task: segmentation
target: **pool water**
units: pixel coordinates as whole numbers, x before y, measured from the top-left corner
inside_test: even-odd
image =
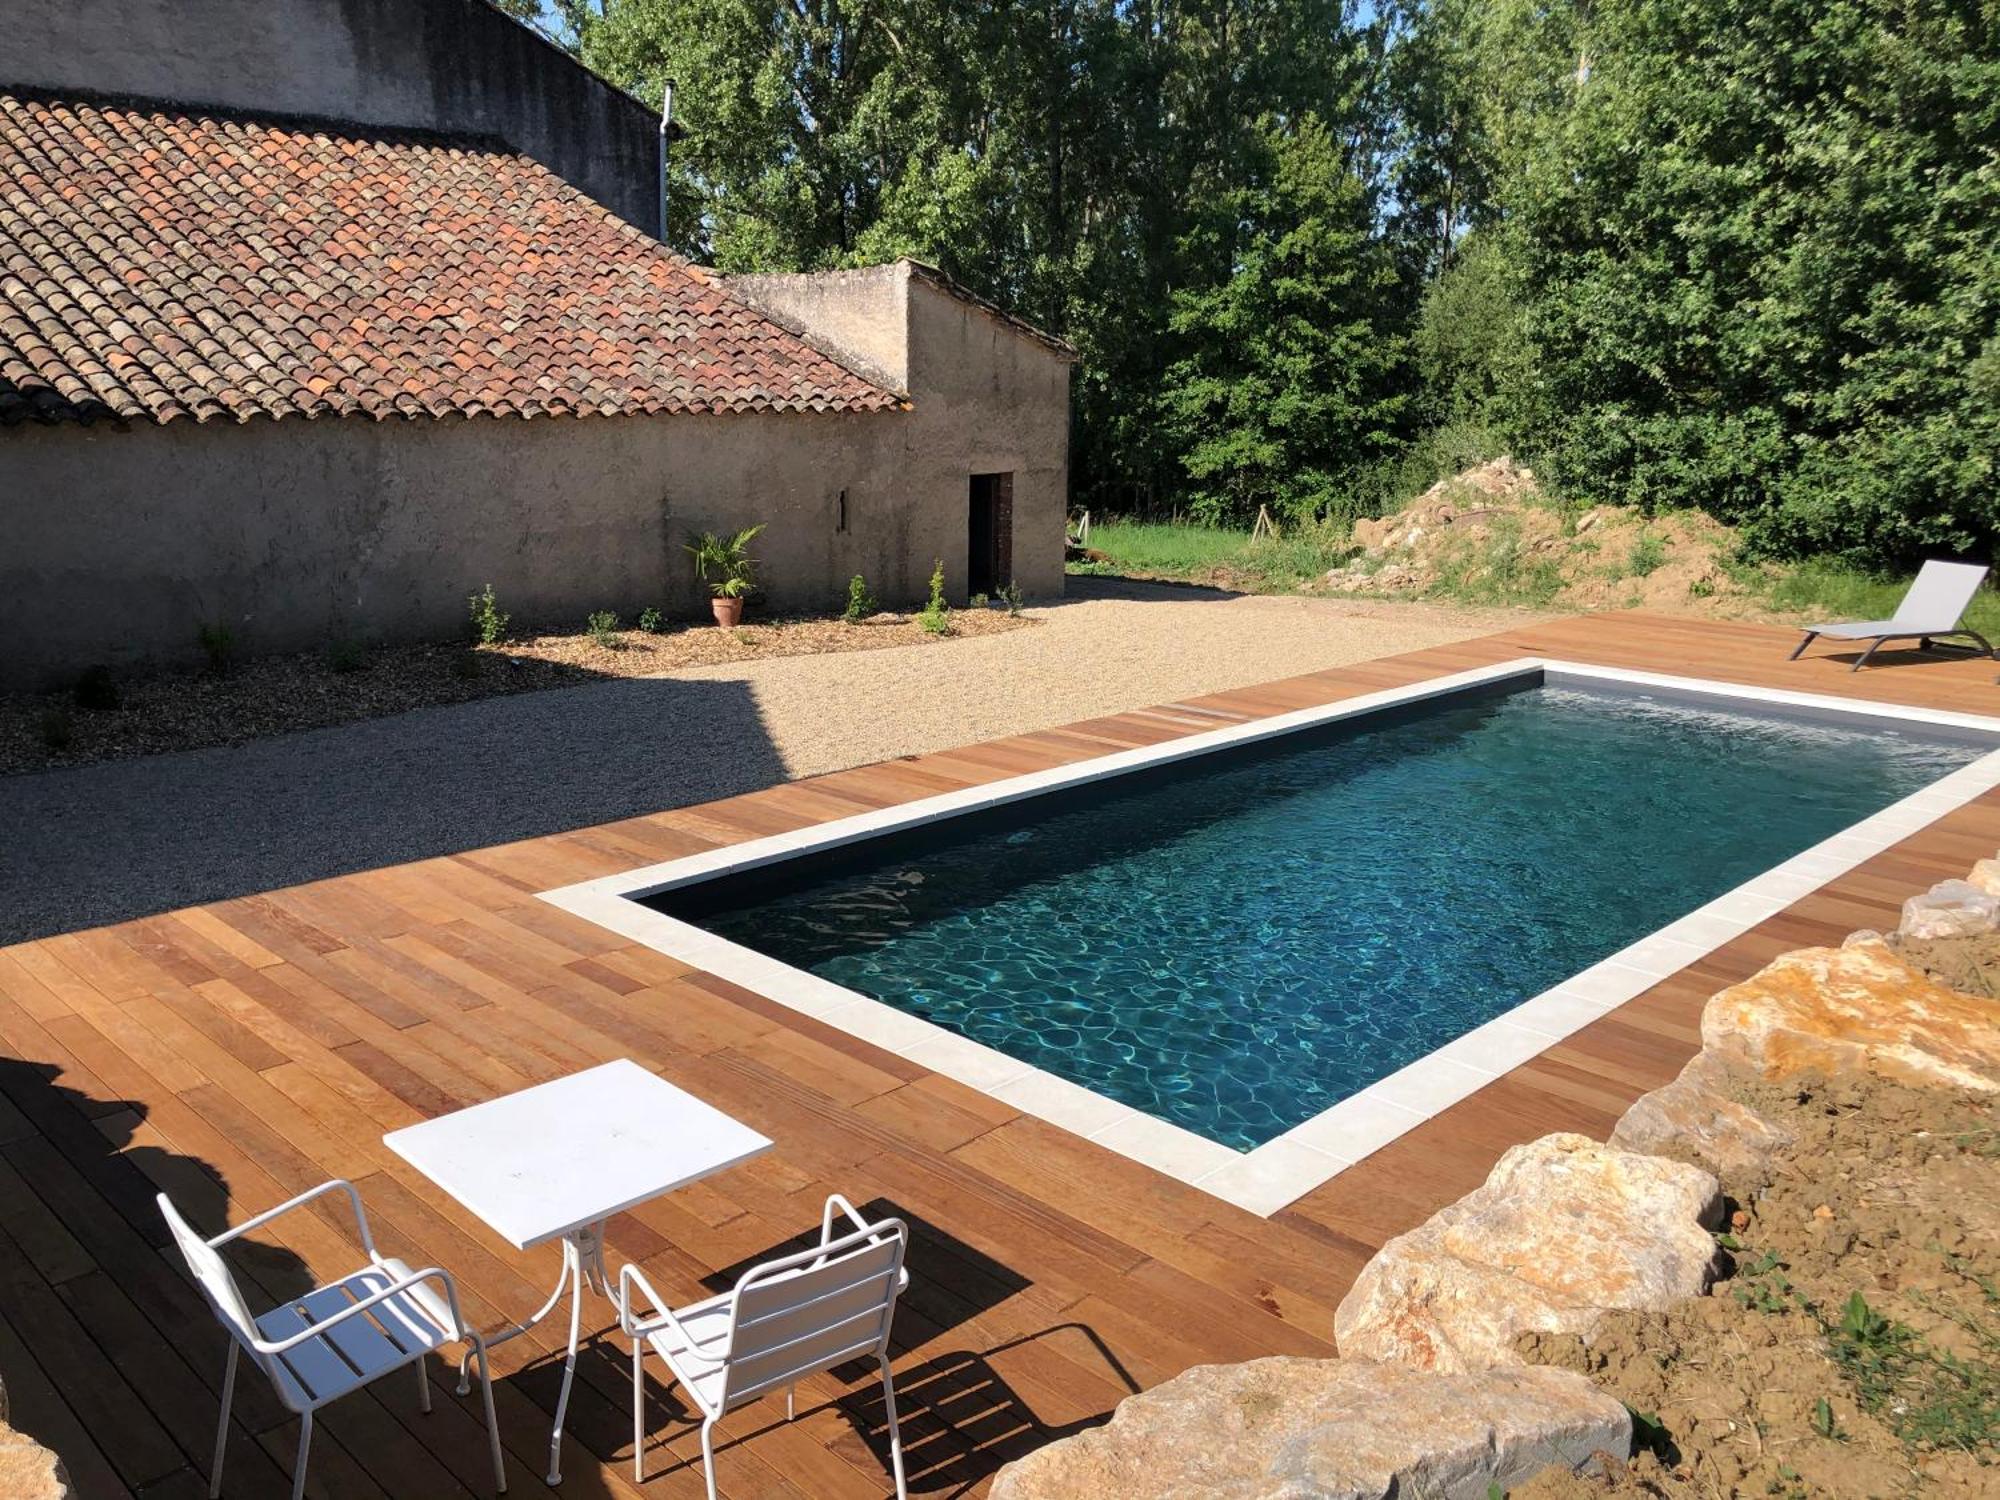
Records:
[[[1869,726],[1784,719],[1680,700],[1546,686],[1453,698],[1106,782],[662,895],[648,904],[1236,1149],[1261,1143],[1833,833],[1976,758],[1987,747]]]

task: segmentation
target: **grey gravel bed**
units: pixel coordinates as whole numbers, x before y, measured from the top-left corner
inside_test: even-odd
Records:
[[[223,748],[0,779],[0,942],[16,941],[350,872],[591,825],[739,793],[783,780],[1481,635],[1534,618],[1516,613],[1388,603],[1228,596],[1197,590],[1073,578],[1072,600],[1035,610],[1042,627],[928,648],[788,658],[486,700]]]

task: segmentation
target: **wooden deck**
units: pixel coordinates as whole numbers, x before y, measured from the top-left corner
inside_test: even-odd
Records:
[[[914,1495],[975,1493],[1006,1458],[1102,1418],[1123,1395],[1201,1362],[1329,1352],[1332,1307],[1375,1247],[1477,1183],[1506,1146],[1558,1128],[1603,1135],[1629,1100],[1672,1076],[1695,1047],[1702,1000],[1784,950],[1890,922],[1903,897],[2000,846],[2000,802],[1985,798],[1883,854],[1430,1121],[1267,1221],[1241,1211],[938,1076],[550,908],[534,892],[726,843],[1189,732],[1143,712],[838,774],[725,801],[0,949],[0,1363],[17,1423],[63,1453],[85,1497],[201,1495],[225,1346],[169,1248],[152,1196],[165,1189],[213,1230],[335,1174],[358,1181],[386,1251],[455,1270],[482,1323],[525,1314],[557,1276],[557,1251],[515,1255],[383,1148],[383,1131],[617,1056],[631,1056],[772,1135],[779,1147],[760,1161],[614,1221],[612,1256],[641,1261],[668,1297],[693,1297],[815,1224],[827,1191],[894,1208],[916,1229],[896,1362]],[[1266,715],[1529,653],[1974,712],[2000,711],[1991,662],[1888,654],[1859,676],[1828,655],[1787,664],[1788,632],[1671,619],[1598,615],[1197,700],[1235,713]],[[443,1394],[427,1418],[402,1380],[323,1412],[312,1464],[315,1494],[430,1499],[489,1491],[477,1405]],[[776,1403],[725,1421],[718,1473],[728,1496],[839,1497],[888,1493],[879,1399],[867,1385],[819,1380],[790,1425]],[[571,1497],[638,1494],[631,1484],[626,1369],[615,1340],[600,1340],[582,1360],[562,1490]],[[501,1351],[499,1402],[514,1495],[539,1495],[559,1336],[547,1326]],[[358,1256],[338,1210],[303,1215],[241,1265],[271,1299]],[[228,1495],[283,1495],[295,1428],[253,1378],[239,1392]],[[655,1395],[647,1495],[699,1495],[686,1411]]]

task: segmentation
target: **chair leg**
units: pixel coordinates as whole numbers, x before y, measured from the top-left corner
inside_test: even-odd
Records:
[[[1886,638],[1878,637],[1870,642],[1866,649],[1850,668],[1850,672],[1857,672],[1868,662],[1883,643]]]
[[[313,1425],[313,1414],[309,1410],[301,1415],[301,1430],[296,1456],[292,1500],[303,1500],[310,1443]]]
[[[1808,630],[1787,660],[1796,660],[1817,636],[1818,632]]]
[[[420,1411],[427,1415],[433,1411],[426,1359],[420,1356],[416,1361],[419,1389]]]
[[[225,1377],[221,1393],[215,1452],[211,1470],[209,1493],[210,1500],[219,1500],[221,1488],[227,1440],[240,1347],[232,1337],[227,1358]]]
[[[795,1386],[787,1386],[787,1422],[795,1419]]]
[[[490,1354],[483,1342],[475,1334],[474,1341],[480,1368],[484,1414],[488,1437],[489,1452],[494,1472],[496,1494],[505,1494],[507,1487],[504,1463],[498,1429],[490,1366]]]
[[[907,1500],[906,1483],[897,1409],[890,1366],[885,1353],[878,1355],[885,1395],[885,1407],[890,1438],[890,1446],[895,1489],[898,1500]]]
[[[633,1401],[633,1457],[635,1482],[643,1482],[644,1431],[643,1412],[643,1367],[641,1342],[635,1338],[632,1347]]]
[[[717,1500],[717,1490],[712,1445],[712,1432],[716,1418],[710,1417],[704,1421],[701,1433],[701,1440],[706,1486],[707,1500]]]

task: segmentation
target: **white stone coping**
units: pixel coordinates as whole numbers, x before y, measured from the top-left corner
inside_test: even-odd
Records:
[[[1819,695],[1529,657],[1218,728],[777,834],[541,893],[541,900],[878,1046],[1259,1215],[1268,1216],[1428,1119],[1847,871],[2000,784],[2000,748],[1818,843],[1247,1152],[1235,1150],[886,1004],[640,904],[639,898],[1035,796],[1491,684],[1593,684],[1828,717],[1955,730],[2000,741],[2000,718],[1848,700]],[[1172,703],[1163,710],[1203,720],[1225,716]]]

